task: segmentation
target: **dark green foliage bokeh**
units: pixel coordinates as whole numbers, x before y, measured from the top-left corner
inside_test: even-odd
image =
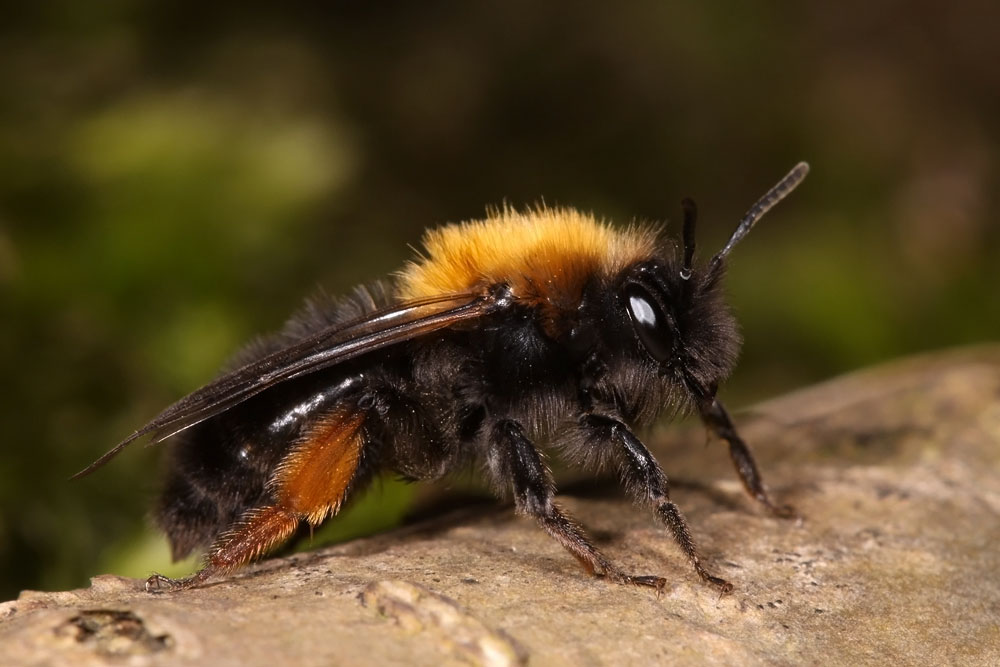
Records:
[[[0,419],[0,600],[27,588],[83,586],[88,576],[109,570],[138,576],[165,565],[163,540],[145,528],[144,514],[156,487],[158,450],[135,447],[93,477],[71,483],[65,479],[173,400],[206,381],[243,340],[274,328],[317,285],[334,293],[398,268],[426,225],[481,216],[487,204],[569,203],[615,220],[676,218],[682,196],[695,196],[702,211],[700,246],[707,254],[719,247],[743,210],[800,158],[812,162],[813,174],[734,253],[728,286],[747,338],[743,361],[725,394],[737,405],[907,352],[995,339],[1000,326],[997,151],[1000,125],[999,10],[988,3],[839,3],[836,10],[803,4],[537,3],[338,3],[339,9],[274,4],[272,9],[185,2],[63,2],[6,8],[0,28]],[[396,521],[413,489],[391,482],[339,530],[340,538]]]

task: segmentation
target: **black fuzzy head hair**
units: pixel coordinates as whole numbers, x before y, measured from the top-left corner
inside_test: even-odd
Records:
[[[692,407],[697,401],[714,395],[717,387],[730,375],[736,364],[741,344],[738,324],[725,300],[721,284],[725,269],[721,263],[686,270],[685,264],[673,253],[666,253],[662,258],[634,265],[623,272],[616,287],[618,310],[625,324],[623,348],[636,367],[644,370],[646,388],[636,393],[647,396],[660,393],[656,400],[668,409],[683,411]],[[659,392],[651,392],[653,386],[659,387]]]
[[[681,306],[677,309],[678,327],[684,340],[683,353],[684,381],[694,393],[704,392],[714,395],[716,389],[731,373],[737,361],[742,342],[738,323],[726,301],[722,286],[725,270],[723,263],[711,264],[701,271],[693,271],[685,282]]]

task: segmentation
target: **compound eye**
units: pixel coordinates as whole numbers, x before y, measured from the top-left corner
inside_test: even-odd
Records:
[[[674,334],[669,320],[657,302],[647,290],[638,284],[630,284],[626,288],[624,293],[627,301],[627,308],[634,328],[639,338],[650,355],[659,362],[665,362],[672,356],[674,345]]]

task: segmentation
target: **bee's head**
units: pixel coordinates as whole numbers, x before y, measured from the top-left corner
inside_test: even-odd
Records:
[[[617,289],[620,301],[627,313],[637,347],[657,368],[658,376],[675,387],[682,386],[697,403],[713,399],[720,382],[729,375],[735,364],[741,341],[737,324],[723,298],[719,287],[724,271],[724,260],[734,246],[768,210],[796,187],[809,171],[805,162],[799,164],[748,211],[725,246],[705,266],[693,267],[696,208],[690,199],[684,200],[683,259],[657,259],[636,263],[623,273]]]
[[[671,261],[652,260],[635,265],[625,274],[619,293],[634,335],[636,350],[656,366],[657,375],[670,384],[683,389],[694,398],[714,396],[717,387],[731,372],[736,362],[741,342],[738,326],[719,288],[722,266],[710,266],[703,270],[688,270],[684,279]]]

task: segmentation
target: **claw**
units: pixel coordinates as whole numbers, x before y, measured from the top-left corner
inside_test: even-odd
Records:
[[[729,595],[734,589],[734,585],[726,580],[709,574],[706,580],[718,588],[720,592],[720,596]]]
[[[627,576],[627,583],[637,586],[649,587],[655,589],[658,599],[661,597],[666,586],[666,579],[662,577],[646,575],[641,576]]]
[[[173,591],[188,589],[203,581],[205,578],[200,572],[186,578],[176,579],[171,578],[155,573],[145,580],[144,588],[147,593],[154,594],[160,594]]]
[[[803,518],[798,513],[793,506],[787,504],[779,506],[772,504],[769,499],[765,503],[765,504],[769,512],[774,516],[778,518],[785,519],[801,520]]]

